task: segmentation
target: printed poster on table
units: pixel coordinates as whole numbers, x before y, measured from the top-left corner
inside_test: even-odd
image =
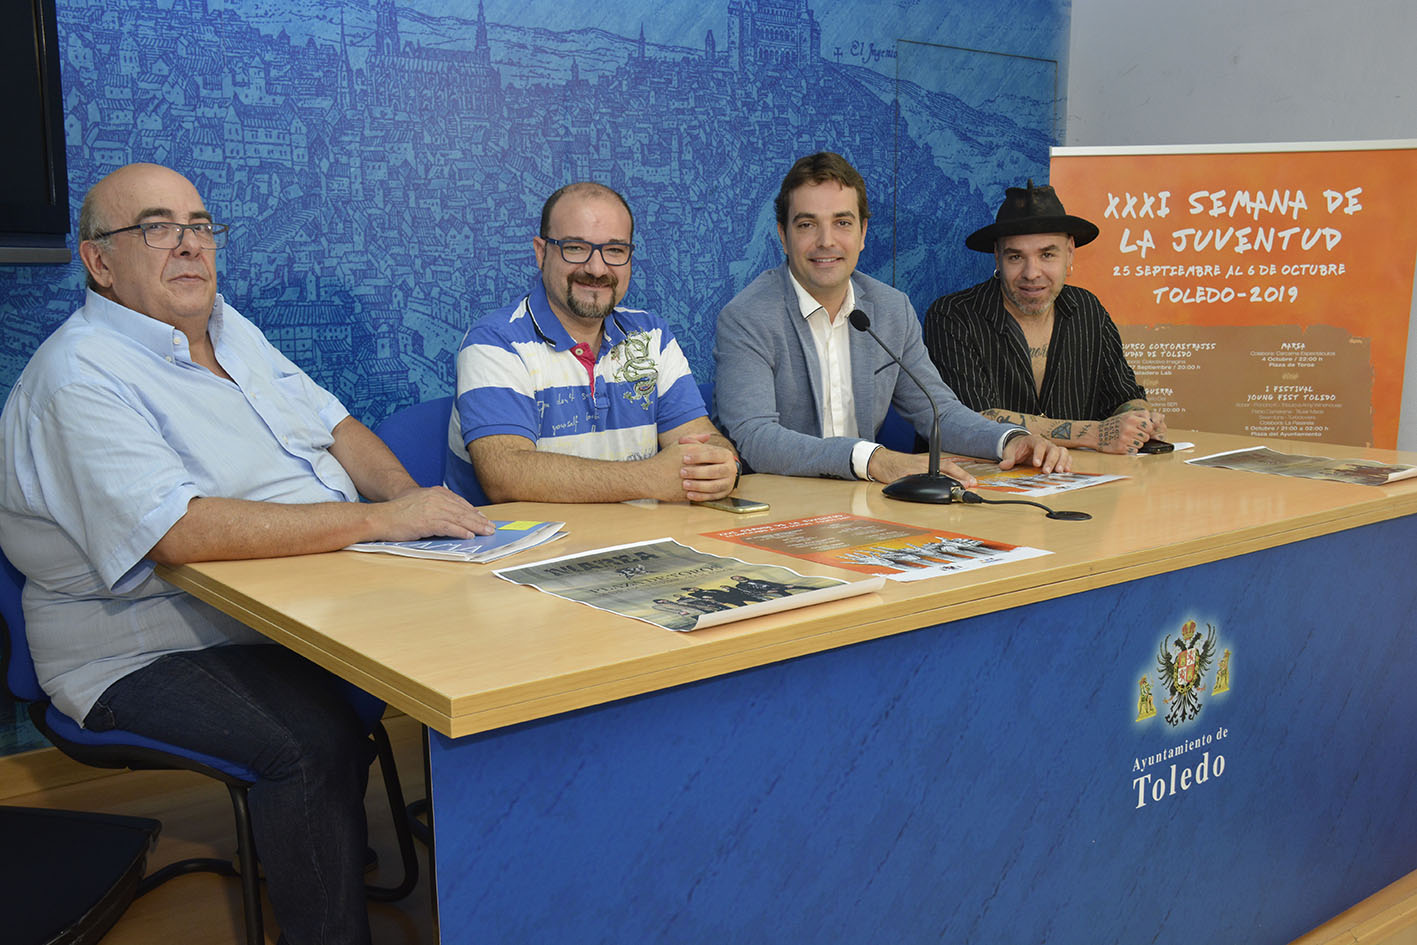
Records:
[[[1253,447],[1187,460],[1194,465],[1257,472],[1302,478],[1336,481],[1375,486],[1417,477],[1417,467],[1399,464],[1386,464],[1374,460],[1358,459],[1339,460],[1326,457],[1289,454],[1272,450],[1266,447]]]
[[[1396,448],[1417,244],[1417,140],[1361,143],[1144,148],[1060,148],[1052,150],[1051,181],[1068,211],[1097,223],[1101,236],[1076,252],[1069,282],[1096,293],[1119,327],[1128,358],[1151,401],[1175,428]]]
[[[968,457],[949,457],[949,461],[976,478],[979,488],[1031,498],[1046,497],[1105,483],[1122,480],[1126,476],[1098,473],[1072,472],[1045,473],[1036,467],[1020,466],[1002,471],[997,464]]]
[[[942,530],[879,520],[843,513],[837,513],[710,533],[705,535],[837,567],[885,576],[895,581],[913,581],[1041,556],[1051,552],[1024,546],[1016,546]]]
[[[784,567],[757,564],[697,551],[668,538],[594,550],[492,572],[504,580],[676,631],[688,631],[880,590],[884,582],[880,577],[848,582],[833,578],[805,576]]]

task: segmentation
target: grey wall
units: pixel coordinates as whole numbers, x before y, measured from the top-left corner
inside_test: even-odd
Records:
[[[1417,30],[1417,4],[1410,0],[1188,0],[1177,4],[1154,0],[1073,0],[1066,136],[1068,146],[1318,141],[1417,138],[1417,60],[1411,53]]]
[[[1417,139],[1417,58],[1411,54],[1417,31],[1417,3],[1412,0],[1297,0],[1191,0],[1171,4],[1154,0],[1072,0],[1066,132],[1067,146],[1187,144]],[[1409,318],[1408,358],[1398,446],[1417,450],[1417,290],[1412,298],[1401,300],[1394,317]]]

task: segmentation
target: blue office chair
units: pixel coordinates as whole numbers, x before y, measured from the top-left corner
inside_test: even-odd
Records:
[[[31,719],[42,734],[65,754],[84,764],[104,768],[193,770],[226,784],[235,815],[240,873],[225,859],[193,858],[173,863],[144,878],[136,890],[139,897],[172,878],[192,872],[212,872],[241,878],[247,942],[260,945],[264,940],[258,869],[246,867],[258,863],[246,792],[257,779],[254,772],[231,762],[120,730],[91,732],[55,708],[40,686],[29,649],[21,603],[24,575],[0,552],[0,615],[4,621],[9,649],[5,678],[15,699],[26,701]],[[394,821],[404,873],[401,883],[391,887],[366,887],[367,897],[380,901],[393,901],[408,896],[418,881],[418,862],[392,749],[381,721],[384,703],[350,685],[349,698],[374,741]]]
[[[715,382],[711,380],[706,382],[699,382],[697,385],[710,419],[716,424],[716,406],[714,401],[715,395]]]
[[[399,409],[375,426],[374,431],[386,444],[420,486],[431,487],[442,483],[454,396],[444,396]],[[420,819],[429,811],[428,799],[424,797],[410,803],[406,809],[413,835],[430,847],[433,841],[432,828]],[[478,485],[474,494],[466,497],[473,504],[479,506],[489,504],[489,500]],[[425,767],[427,746],[425,737]]]
[[[420,486],[429,487],[442,484],[453,400],[453,396],[445,396],[399,409],[375,426],[374,431],[389,447]],[[473,495],[466,496],[473,505],[482,506],[491,502],[478,486]]]
[[[876,442],[889,449],[905,453],[922,452],[929,448],[918,436],[913,426],[891,405],[876,436]]]
[[[374,431],[396,455],[420,486],[431,487],[442,483],[453,397],[445,396],[399,409],[374,427]]]

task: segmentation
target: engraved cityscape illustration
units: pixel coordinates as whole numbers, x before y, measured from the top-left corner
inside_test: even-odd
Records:
[[[914,0],[873,0],[842,9],[811,0],[727,0],[576,10],[532,0],[57,0],[72,218],[87,187],[110,170],[136,159],[168,164],[192,179],[217,219],[233,228],[218,258],[220,291],[281,349],[371,426],[399,407],[453,391],[453,353],[470,323],[525,293],[536,273],[531,247],[544,198],[565,182],[594,178],[623,192],[636,214],[634,273],[625,304],[655,310],[669,319],[700,381],[709,380],[717,311],[758,273],[782,261],[771,204],[782,176],[797,157],[824,148],[845,154],[866,179],[872,214],[860,270],[903,288],[922,312],[933,298],[987,276],[992,260],[962,248],[964,235],[991,219],[1005,186],[1047,176],[1048,148],[1060,138],[1059,61],[1067,36],[1067,4],[1058,0],[1004,0],[996,7]],[[35,347],[82,302],[82,267],[0,266],[0,396],[6,395]],[[0,754],[43,744],[9,703],[0,705]]]
[[[989,272],[985,259],[961,249],[962,236],[990,219],[1004,186],[1045,173],[1052,136],[1056,63],[914,43],[906,54],[877,42],[823,49],[821,16],[806,0],[725,0],[727,30],[708,29],[695,47],[648,42],[660,13],[625,11],[624,33],[593,29],[559,31],[488,20],[483,3],[442,4],[466,9],[467,17],[425,14],[415,2],[266,2],[61,0],[59,14],[73,215],[86,187],[113,167],[141,158],[175,166],[192,179],[217,217],[234,225],[219,261],[222,295],[261,325],[273,342],[371,424],[403,405],[451,391],[453,351],[470,322],[524,293],[535,273],[530,244],[545,196],[572,179],[596,178],[624,192],[636,214],[636,259],[628,304],[660,311],[674,326],[701,380],[708,379],[716,311],[760,271],[781,261],[771,204],[782,175],[797,156],[824,148],[847,155],[867,180],[873,213],[860,269],[907,290],[918,307]],[[78,261],[64,274],[42,266],[0,271],[0,384],[6,392],[31,351],[80,300]],[[902,66],[941,84],[960,74],[954,94],[895,77]],[[297,40],[281,24],[299,17],[309,35]],[[839,15],[871,22],[865,5]]]

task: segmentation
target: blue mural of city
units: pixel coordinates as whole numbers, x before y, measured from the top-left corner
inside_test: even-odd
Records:
[[[220,290],[285,352],[371,426],[402,405],[452,392],[454,352],[469,323],[524,293],[535,272],[531,243],[545,196],[574,179],[596,179],[624,192],[636,213],[635,268],[627,303],[656,310],[672,323],[701,381],[709,379],[715,314],[757,273],[782,261],[771,204],[782,176],[795,158],[823,148],[843,153],[865,176],[873,213],[860,269],[905,289],[921,310],[936,296],[984,277],[991,261],[961,248],[964,235],[991,218],[1005,186],[1047,175],[1048,147],[1061,137],[1060,61],[1067,42],[1068,0],[869,0],[844,6],[799,0],[627,3],[594,9],[545,0],[58,0],[68,164],[74,217],[83,194],[104,173],[133,160],[160,162],[186,173],[233,235],[219,256]],[[7,393],[31,352],[82,300],[82,270],[77,261],[66,267],[0,267],[0,397]],[[0,720],[0,752],[25,747],[26,727]]]
[[[756,273],[781,261],[770,205],[780,178],[795,157],[825,147],[845,154],[867,179],[874,213],[861,269],[900,286],[923,308],[934,296],[966,284],[988,267],[960,247],[963,235],[990,218],[1005,185],[1046,174],[1048,144],[1053,143],[1056,63],[1045,56],[964,51],[955,37],[918,29],[910,42],[881,39],[883,15],[920,18],[917,3],[863,3],[825,13],[800,0],[727,0],[715,11],[623,5],[609,25],[554,30],[534,24],[535,4],[504,3],[500,22],[481,3],[180,0],[59,0],[69,167],[74,206],[97,177],[132,159],[167,163],[188,175],[233,234],[220,259],[223,295],[259,322],[274,342],[371,424],[402,405],[452,390],[452,352],[471,320],[522,293],[534,271],[530,243],[544,196],[570,180],[593,178],[624,191],[637,213],[637,265],[627,303],[659,310],[673,323],[701,379],[708,379],[714,315]],[[0,271],[0,383],[6,391],[29,354],[79,300],[78,262],[66,271],[37,267]],[[1032,27],[984,29],[1024,49],[1057,45],[1067,28],[1055,0],[969,15]]]

